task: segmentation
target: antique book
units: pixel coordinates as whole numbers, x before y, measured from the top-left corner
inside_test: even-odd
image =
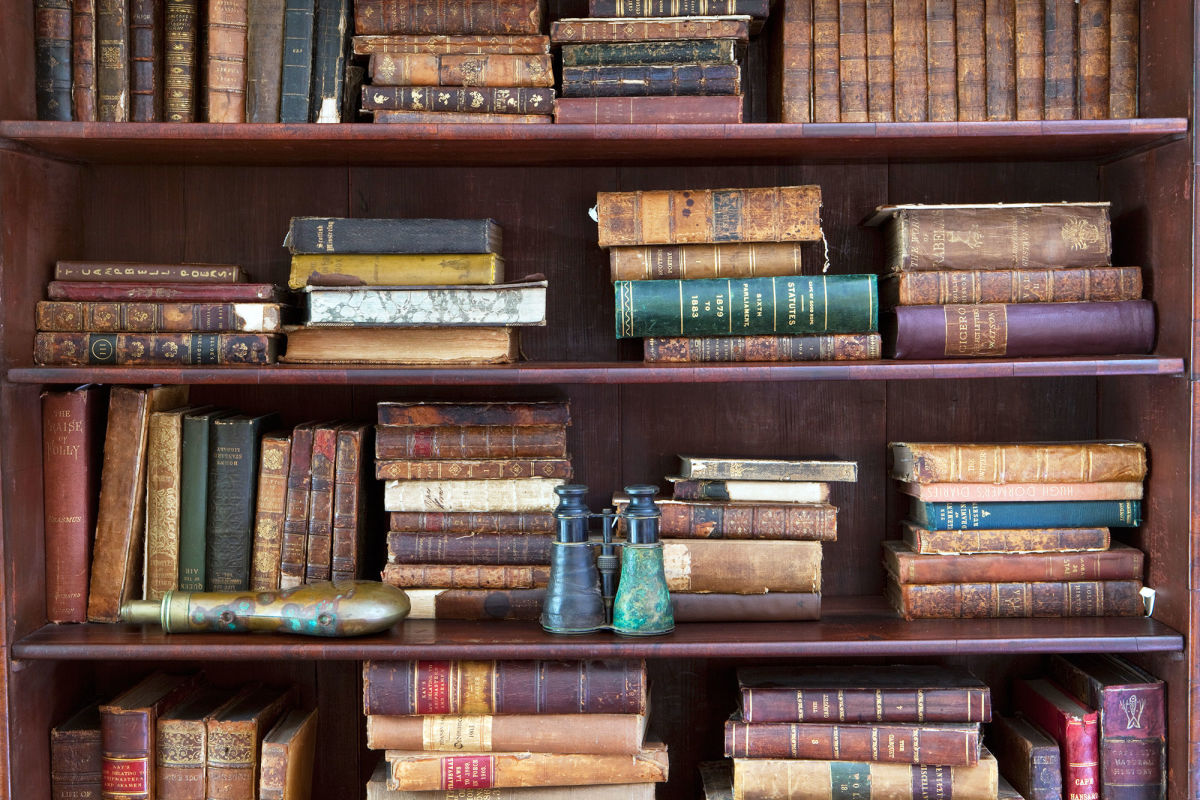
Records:
[[[34,345],[34,360],[36,364],[77,366],[98,365],[155,365],[172,366],[238,364],[269,364],[274,362],[278,336],[269,334],[215,333],[60,333],[36,333]]]
[[[488,754],[459,755],[453,752],[435,752],[387,750],[384,755],[390,768],[388,788],[417,790],[499,788],[530,786],[561,786],[621,783],[666,782],[668,773],[667,747],[660,741],[647,740],[638,752],[631,754],[579,754],[528,752],[495,752]]]
[[[504,262],[496,253],[458,254],[352,254],[321,253],[317,254],[297,254],[292,256],[288,287],[298,290],[308,284],[327,285],[453,285],[502,283],[504,278]]]
[[[440,620],[449,619],[475,621],[480,620],[537,622],[540,618],[545,596],[545,588],[492,590],[470,589],[440,589],[408,588],[404,591],[409,597],[411,608],[407,618],[417,620]]]
[[[205,92],[206,122],[245,122],[245,112],[248,0],[208,0],[207,15],[205,63]]]
[[[1160,800],[1166,796],[1167,784],[1164,682],[1120,657],[1108,654],[1080,654],[1068,656],[1053,655],[1049,662],[1049,673],[1058,685],[1099,713],[1099,761],[1100,797],[1104,800]]]
[[[742,718],[748,722],[887,722],[948,723],[987,722],[991,720],[991,698],[989,686],[961,667],[932,665],[849,666],[831,670],[827,666],[808,665],[781,667],[742,667],[737,670]]]
[[[199,684],[199,674],[172,674],[155,672],[113,699],[99,706],[103,754],[101,798],[130,798],[134,800],[153,800],[159,796],[156,779],[157,751],[157,720],[165,713],[189,696]]]
[[[839,122],[841,118],[839,74],[838,0],[813,0],[811,29],[812,47],[812,121],[819,123]]]
[[[373,55],[377,53],[412,53],[513,54],[548,54],[550,50],[550,36],[535,34],[518,35],[496,34],[429,35],[392,34],[388,35],[356,35],[352,37],[352,50],[355,55]]]
[[[1079,483],[1065,482],[1043,483],[901,483],[897,485],[899,491],[922,500],[935,502],[1026,501],[1049,500],[1142,500],[1144,489],[1141,480],[1121,481]]]
[[[129,49],[129,0],[113,0],[113,2],[99,2],[94,4],[96,37],[94,56],[95,60],[97,121],[106,122],[124,122],[129,120],[130,100]]]
[[[985,121],[987,117],[986,88],[986,60],[984,0],[956,0],[955,7],[958,120],[963,121]]]
[[[552,124],[555,118],[549,113],[541,114],[505,114],[444,111],[418,111],[378,110],[371,112],[374,123],[391,124],[421,123],[426,124],[468,124],[491,123],[516,124]]]
[[[930,531],[906,521],[902,523],[902,539],[918,554],[1025,553],[1060,553],[1076,551],[1104,551],[1110,547],[1110,533],[1108,528],[1023,529]]]
[[[866,0],[838,0],[837,52],[838,62],[837,80],[840,91],[840,122],[868,122],[868,84],[867,49]]]
[[[745,15],[693,16],[684,16],[651,18],[609,17],[563,18],[550,22],[550,38],[555,44],[600,42],[669,41],[695,39],[732,39],[744,44],[749,38],[751,18]]]
[[[39,120],[72,121],[72,12],[70,0],[34,0],[34,15],[35,103]]]
[[[746,723],[736,711],[724,725],[726,758],[806,759],[900,763],[952,766],[971,766],[979,763],[981,735],[979,723],[963,724],[936,723],[926,724],[901,723],[845,724],[820,722]]]
[[[984,749],[978,764],[971,766],[943,766],[825,760],[796,760],[737,758],[733,760],[733,800],[829,800],[840,796],[840,787],[847,782],[855,782],[856,795],[864,800],[880,799],[901,800],[934,796],[953,797],[959,800],[995,800],[998,789],[998,772],[995,758]]]
[[[259,123],[280,122],[279,111],[283,48],[284,0],[257,0],[249,6],[246,35],[246,72],[245,121]]]
[[[737,278],[794,275],[801,274],[801,245],[794,242],[728,242],[709,244],[662,245],[613,247],[609,249],[610,274],[612,281],[625,280],[720,278]]]
[[[179,589],[180,561],[181,513],[180,501],[184,488],[182,482],[182,432],[184,416],[208,408],[185,407],[152,412],[149,419],[147,448],[145,542],[143,573],[143,599],[160,600],[167,592]]]
[[[755,188],[600,192],[596,195],[600,247],[628,245],[671,244],[742,241],[815,241],[821,238],[819,213],[821,202],[820,187],[810,185]]]
[[[900,584],[890,578],[886,581],[885,594],[893,608],[906,619],[967,619],[990,618],[1140,616],[1144,614],[1140,580],[1096,581],[992,582],[934,584]]]
[[[337,434],[334,477],[331,557],[330,561],[331,579],[338,580],[358,578],[365,556],[365,536],[368,525],[366,473],[364,461],[370,455],[373,426],[356,423],[346,423],[339,428]]]
[[[341,122],[346,90],[346,74],[348,42],[348,33],[351,28],[351,0],[317,0],[315,11],[312,80],[309,114],[309,122],[332,123]]]
[[[187,401],[188,386],[163,386],[140,390],[121,386],[112,388],[110,395],[87,609],[88,622],[117,622],[122,604],[132,599],[141,586],[140,569],[142,563],[146,489],[145,478],[149,416],[152,412],[178,407]]]
[[[111,302],[123,303],[136,302],[205,303],[250,303],[259,302],[282,303],[285,298],[284,292],[274,284],[252,283],[229,283],[217,284],[160,282],[128,282],[52,281],[47,284],[46,293],[48,299],[54,301]]]
[[[770,504],[757,502],[728,502],[657,499],[656,503],[661,511],[660,532],[665,537],[727,539],[766,539],[812,541],[835,541],[837,532],[837,507],[823,503]],[[626,496],[619,495],[612,498],[621,510],[627,503]]]
[[[1110,0],[1111,6],[1109,25],[1110,38],[1109,51],[1109,91],[1108,118],[1131,118],[1138,115],[1138,69],[1140,4],[1135,0]]]
[[[891,0],[866,0],[867,83],[868,89],[868,119],[873,122],[891,122],[894,118],[893,35],[893,10]]]
[[[928,120],[927,39],[925,28],[926,9],[924,0],[893,0],[893,42],[894,64],[893,72],[894,118],[896,122],[922,122]]]
[[[1100,788],[1099,751],[1099,712],[1085,706],[1050,680],[1035,679],[1031,680],[1013,680],[1012,687],[1014,707],[1052,736],[1059,744],[1061,757],[1063,800],[1085,800],[1096,797]]]
[[[758,18],[766,18],[769,10],[768,0],[588,0],[589,15],[593,17],[667,17],[683,15],[746,15]]]
[[[986,41],[985,60],[987,119],[991,121],[1016,120],[1015,19],[1015,0],[985,0],[985,37]]]
[[[487,800],[654,800],[656,783],[639,783],[635,784],[601,784],[578,786],[527,787],[483,790]],[[389,768],[386,760],[381,759],[366,786],[366,800],[466,800],[480,791],[469,789],[417,791],[387,789]]]
[[[988,748],[996,757],[1001,775],[1009,780],[1025,800],[1063,800],[1063,782],[1061,756],[1058,744],[1054,739],[1023,717],[1019,716],[998,716],[993,720],[987,739]]]
[[[824,334],[683,337],[644,337],[643,342],[643,359],[648,363],[797,361],[871,360],[880,358],[882,337],[876,333],[856,334]]]
[[[409,253],[500,253],[503,230],[492,219],[390,219],[307,217],[293,217],[284,243],[291,253],[339,253]]]
[[[157,122],[162,120],[163,102],[162,70],[164,30],[164,5],[158,0],[130,0],[129,14],[130,94],[130,120],[136,122]]]
[[[1140,267],[1094,267],[1090,268],[966,270],[954,270],[900,273],[883,279],[879,288],[883,306],[955,304],[1075,302],[1132,300],[1142,298],[1142,276]]]
[[[743,53],[735,40],[711,38],[662,42],[628,42],[565,44],[561,48],[563,66],[606,66],[628,64],[722,63],[727,64],[737,63]]]
[[[742,78],[740,64],[727,64],[682,63],[678,64],[563,67],[561,89],[563,98],[588,97],[673,96],[703,96],[736,95],[741,93]]]
[[[1015,0],[1015,62],[1016,120],[1039,120],[1044,118],[1045,108],[1045,53],[1044,0]]]
[[[709,622],[790,621],[816,620],[820,618],[821,596],[819,592],[803,592],[771,591],[763,594],[711,593],[689,593],[675,592],[671,594],[671,605],[674,618],[677,622]]]
[[[518,328],[506,327],[372,328],[294,327],[285,329],[287,336],[287,351],[279,360],[290,363],[430,364],[490,364],[511,363],[519,360]]]
[[[367,660],[363,666],[364,714],[502,714],[647,713],[645,662],[636,660],[582,661],[495,660],[491,661],[391,661]]]
[[[1140,481],[1146,477],[1148,467],[1145,445],[1141,442],[1110,440],[1015,444],[900,442],[889,443],[892,459],[891,478],[924,484],[950,482],[993,484],[1022,483],[1072,483]]]
[[[258,800],[308,800],[312,793],[312,776],[317,739],[317,710],[293,709],[282,716],[262,740]]]
[[[87,616],[88,572],[91,563],[92,539],[96,521],[104,427],[105,397],[101,386],[87,385],[71,390],[41,392],[42,430],[42,463],[45,554],[46,620],[57,623],[84,622]]]
[[[196,115],[196,98],[198,27],[198,0],[165,0],[165,30],[164,79],[164,119],[169,122],[193,122]]]
[[[1044,13],[1044,30],[1045,120],[1075,119],[1078,111],[1076,87],[1077,73],[1077,52],[1076,3],[1072,0],[1045,0]]]
[[[566,458],[566,426],[562,424],[529,425],[482,424],[480,425],[380,426],[377,431],[375,453],[377,459],[419,458],[457,459],[540,457]]]
[[[514,0],[504,3],[496,3],[491,0],[357,0],[354,10],[354,29],[357,34],[507,34],[541,34],[545,10],[544,0]]]
[[[418,512],[441,511],[525,511],[552,510],[558,503],[554,488],[564,483],[562,479],[528,478],[485,481],[386,481],[384,487],[384,507],[385,511]]]
[[[266,432],[261,439],[257,481],[254,528],[252,545],[250,590],[255,591],[273,591],[280,588],[280,567],[286,510],[292,434],[288,431]]]
[[[207,736],[206,773],[206,800],[256,800],[259,796],[257,791],[260,747],[264,737],[292,702],[292,691],[266,686],[260,686],[241,695],[237,701],[222,708],[220,712],[206,719]]]
[[[550,562],[552,536],[544,534],[455,534],[420,532],[389,531],[386,538],[389,564],[431,563],[440,564],[544,565]]]
[[[50,734],[50,800],[101,800],[102,749],[99,708],[97,703],[91,703],[51,729]]]
[[[95,0],[74,0],[71,4],[72,23],[71,36],[71,83],[72,119],[76,121],[89,122],[97,121],[96,47],[97,43]]]
[[[376,750],[487,752],[498,751],[522,751],[556,753],[633,754],[642,749],[647,716],[643,714],[592,714],[584,718],[574,714],[444,715],[407,716],[367,715],[367,747]]]
[[[309,480],[305,570],[305,584],[330,579],[333,523],[333,500],[338,432],[342,424],[335,422],[317,424],[313,430],[312,445],[309,467]]]
[[[686,479],[720,479],[845,482],[857,482],[857,463],[852,461],[814,460],[791,460],[689,456],[680,456],[680,476]]]
[[[210,445],[206,519],[205,565],[207,591],[247,591],[250,585],[250,564],[254,522],[256,480],[260,437],[263,430],[273,428],[276,421],[272,415],[253,416],[237,414],[217,418],[212,421]]]
[[[454,54],[381,52],[370,56],[369,75],[374,86],[481,86],[504,87],[554,87],[551,57],[547,54],[528,55],[520,54]]]
[[[377,87],[363,86],[362,91],[362,111],[406,110],[420,111],[478,112],[500,114],[551,114],[555,100],[555,91],[549,88],[511,87]]]
[[[315,12],[315,0],[285,0],[279,117],[280,122],[299,123],[308,122],[310,117],[310,88],[312,73]]]
[[[1138,580],[1142,579],[1143,553],[1136,548],[1117,543],[1105,552],[1005,554],[965,554],[952,557],[916,553],[909,545],[899,541],[883,541],[884,566],[901,584],[914,583],[933,584],[940,583],[1109,580]]]
[[[953,122],[959,119],[957,100],[958,89],[955,10],[955,0],[926,0],[926,22],[928,114],[929,122]]]
[[[811,2],[786,3],[781,10],[777,8],[771,24],[772,36],[769,49],[770,59],[767,73],[769,102],[772,120],[784,123],[807,123],[812,121],[813,63],[813,8]]]
[[[732,762],[728,760],[704,761],[697,764],[705,800],[733,800],[733,787]]]
[[[389,564],[384,565],[381,577],[383,583],[402,588],[493,589],[522,589],[543,588],[548,585],[550,573],[548,566],[466,565],[460,564]]]
[[[1084,267],[1107,266],[1111,263],[1111,239],[1108,202],[1084,203],[963,205],[890,205],[878,207],[863,224],[885,226],[887,271],[895,272],[955,269],[975,270]]]
[[[431,460],[418,458],[407,459],[375,460],[375,477],[379,479],[416,480],[479,480],[529,478],[535,477],[568,479],[573,475],[569,458],[478,459],[472,460]]]
[[[508,425],[512,426],[545,426],[570,424],[569,402],[565,400],[501,401],[466,402],[459,401],[393,400],[376,403],[378,425],[401,427]]]
[[[280,331],[280,308],[278,304],[262,303],[73,302],[71,301],[38,301],[35,312],[35,325],[39,331],[132,332],[239,332],[270,333]]]
[[[554,531],[554,519],[552,513],[548,511],[543,513],[497,512],[480,513],[446,512],[421,513],[417,512],[391,512],[389,516],[389,530],[421,532],[462,534],[467,533],[550,533]]]
[[[1077,35],[1078,101],[1079,117],[1085,119],[1103,119],[1108,117],[1109,110],[1110,40],[1110,0],[1078,0],[1078,26]]]
[[[156,730],[156,797],[166,800],[206,800],[207,720],[228,705],[236,701],[240,694],[227,688],[204,686],[158,718]]]
[[[284,517],[281,542],[279,588],[288,589],[304,584],[307,559],[307,537],[311,482],[311,462],[315,431],[319,422],[305,422],[294,427],[287,474]]]
[[[227,410],[194,411],[184,416],[182,423],[179,570],[179,589],[186,591],[204,591],[206,587],[206,568],[205,564],[209,462],[212,423],[215,419],[233,413]]]
[[[732,502],[795,503],[829,503],[830,489],[828,483],[818,482],[758,481],[752,480],[689,480],[669,475],[666,480],[672,483],[673,500],[704,500]]]
[[[164,281],[186,283],[228,283],[246,281],[240,266],[223,264],[130,262],[120,261],[56,261],[54,279],[58,281],[84,281],[134,283],[157,282]]]
[[[929,530],[1111,527],[1136,527],[1142,522],[1142,500],[980,502],[976,503],[934,502],[919,501],[914,498],[910,503],[909,516],[912,521]]]
[[[669,591],[679,593],[761,594],[779,592],[819,593],[821,588],[821,543],[813,541],[770,540],[753,542],[712,539],[683,539],[663,538],[664,571]]]
[[[617,281],[613,287],[616,305],[615,324],[617,338],[672,336],[839,333],[874,333],[878,326],[877,276],[873,275],[806,275],[740,279],[735,282],[728,279]]]
[[[402,286],[360,287],[306,286],[302,289],[307,295],[307,326],[369,326],[373,327],[468,326],[496,327],[500,326],[545,325],[547,282],[543,280],[485,286]]]

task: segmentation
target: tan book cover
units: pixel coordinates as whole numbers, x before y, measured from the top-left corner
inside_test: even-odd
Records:
[[[145,544],[143,568],[143,599],[160,600],[167,591],[178,589],[179,575],[181,472],[182,418],[184,414],[208,409],[210,407],[185,407],[170,410],[151,412],[149,420],[147,447]]]
[[[1111,0],[1078,0],[1078,89],[1079,117],[1085,119],[1103,119],[1109,116],[1110,81],[1110,22]]]
[[[769,71],[772,109],[777,107],[776,118],[783,123],[807,123],[812,121],[813,64],[813,37],[812,33],[813,11],[811,2],[787,3],[772,18],[771,28],[773,36],[770,51],[773,66]]]
[[[1018,444],[889,442],[893,461],[891,476],[897,480],[919,483],[1079,483],[1121,481],[1142,481],[1148,470],[1145,445],[1139,442],[1123,441],[1095,441],[1086,442],[1026,443]]]
[[[992,121],[1016,120],[1015,19],[1014,0],[985,0],[986,79],[987,89],[987,120]]]
[[[506,87],[554,87],[554,75],[550,55],[492,54],[376,53],[370,57],[369,75],[374,86],[483,86]]]
[[[867,79],[868,83],[868,119],[873,122],[890,122],[894,120],[893,33],[893,10],[891,0],[866,0]]]
[[[519,589],[540,588],[548,585],[550,574],[549,566],[487,565],[389,564],[384,565],[381,576],[384,583],[401,588],[507,589]]]
[[[352,47],[355,55],[372,55],[376,53],[456,53],[479,54],[489,53],[508,54],[546,54],[550,52],[550,37],[545,35],[487,34],[438,35],[382,34],[378,35],[357,35],[352,37]]]
[[[669,590],[673,592],[700,593],[759,594],[770,592],[821,592],[821,543],[809,541],[748,541],[664,538],[663,543],[664,569]]]
[[[496,789],[486,790],[486,800],[655,800],[655,783],[640,783],[636,784],[607,784],[576,786],[523,787],[512,789]],[[477,800],[480,795],[479,790],[422,791],[392,790],[387,787],[389,766],[386,760],[381,759],[366,786],[367,800]]]
[[[812,0],[812,79],[813,83],[812,94],[813,123],[841,122],[841,98],[839,74],[839,15],[838,0]]]
[[[482,481],[463,480],[435,481],[408,481],[390,480],[385,482],[384,497],[384,510],[399,512],[423,512],[446,511],[450,512],[531,511],[552,510],[557,504],[557,496],[553,491],[555,487],[564,483],[563,479],[528,478]]]
[[[959,120],[957,97],[957,72],[955,6],[954,0],[926,0],[926,22],[928,109],[928,119],[932,122],[952,122]]]
[[[475,284],[488,285],[502,283],[504,279],[504,261],[495,253],[444,254],[388,254],[298,253],[292,255],[288,286],[297,290],[308,284],[341,285],[455,285]],[[453,112],[426,112],[436,114]]]
[[[730,242],[702,244],[611,247],[609,251],[611,280],[690,279],[727,277],[731,278],[800,275],[802,270],[801,244],[789,242]]]
[[[1082,501],[1101,500],[1141,500],[1145,491],[1141,480],[1076,483],[1058,482],[1007,483],[1003,484],[954,482],[932,483],[900,482],[897,487],[900,491],[923,501],[932,502]]]
[[[838,82],[840,89],[840,122],[868,122],[868,86],[866,0],[838,0]]]
[[[962,121],[986,121],[986,101],[984,0],[955,0],[957,91],[958,119]]]
[[[367,715],[367,747],[377,750],[440,751],[466,752],[521,751],[556,753],[634,754],[642,749],[647,717],[643,714],[589,714],[585,717],[575,714],[511,714],[499,715]]]
[[[553,21],[550,26],[550,38],[553,44],[628,41],[664,41],[702,39],[731,39],[744,43],[749,39],[751,20],[749,16],[736,15],[732,16],[699,16],[647,18],[609,17],[565,18]]]
[[[927,41],[925,27],[926,8],[924,0],[894,0],[893,10],[894,96],[895,111],[894,116],[896,122],[922,122],[928,120]]]
[[[317,710],[304,710],[296,709],[286,713],[267,734],[262,741],[258,800],[309,800],[312,793],[312,775],[317,736]]]
[[[207,726],[207,720],[241,698],[241,692],[226,688],[205,686],[158,719],[156,737],[156,797],[160,800],[206,800]]]
[[[265,686],[258,686],[240,695],[238,701],[225,707],[206,721],[208,742],[206,800],[257,800],[260,746],[265,735],[283,713],[292,700],[292,691]]]
[[[519,357],[519,332],[517,328],[491,327],[466,328],[450,327],[410,328],[323,328],[287,327],[287,351],[278,359],[285,363],[399,364],[404,365],[437,364],[502,364],[516,362]]]
[[[1016,111],[1018,120],[1039,120],[1044,118],[1045,66],[1044,54],[1045,44],[1044,13],[1044,0],[1015,0],[1015,25]]]
[[[260,448],[254,529],[252,542],[251,587],[252,591],[272,591],[280,588],[280,568],[288,486],[288,477],[292,437],[290,431],[267,432],[261,439]]]
[[[1108,550],[1111,542],[1109,528],[1029,529],[966,530],[930,531],[905,520],[901,526],[903,540],[917,553],[931,554],[1014,553],[1031,553]]]

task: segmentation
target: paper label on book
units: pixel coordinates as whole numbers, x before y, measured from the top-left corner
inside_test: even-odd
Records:
[[[692,569],[690,551],[686,545],[671,543],[663,543],[663,562],[665,578],[669,591],[687,591],[690,587],[690,578]]]
[[[484,715],[461,715],[447,716],[429,715],[424,718],[422,726],[422,737],[423,749],[427,751],[492,751],[492,717]]]
[[[912,800],[952,800],[952,769],[947,766],[931,766],[920,765],[912,767],[912,777],[911,794]]]
[[[1002,356],[1006,353],[1008,334],[1006,305],[1000,304],[981,304],[977,305],[948,305],[944,307],[945,321],[945,356]]]
[[[830,763],[830,778],[831,800],[871,800],[871,777],[870,764],[866,763],[834,761]]]
[[[442,759],[442,789],[461,789],[492,788],[494,778],[494,757],[478,755],[476,756],[447,756]]]
[[[102,767],[102,792],[107,797],[119,797],[127,795],[144,795],[149,793],[149,759],[145,757],[137,758],[124,758],[105,756]]]

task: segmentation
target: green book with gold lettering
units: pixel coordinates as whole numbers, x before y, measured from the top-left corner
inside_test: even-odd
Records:
[[[848,275],[783,276],[755,278],[621,281],[614,282],[617,338],[668,336],[754,335],[832,333],[868,333],[877,331],[878,317],[877,276],[864,274]]]

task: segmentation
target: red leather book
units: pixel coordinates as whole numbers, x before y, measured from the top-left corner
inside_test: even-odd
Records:
[[[1014,706],[1058,741],[1061,749],[1064,796],[1067,800],[1098,800],[1100,788],[1099,765],[1099,716],[1097,711],[1086,707],[1051,681],[1044,679],[1018,680],[1013,683],[1013,700]]]
[[[900,584],[890,575],[885,584],[885,595],[895,609],[907,619],[948,619],[1044,617],[1078,617],[1141,616],[1144,612],[1141,580],[1004,582],[987,581],[934,584]]]
[[[305,568],[305,583],[329,579],[332,547],[334,476],[339,423],[325,423],[314,428],[309,474],[310,479]]]
[[[287,431],[268,432],[261,439],[257,483],[255,520],[252,549],[250,588],[254,591],[271,591],[280,588],[280,568],[283,533],[286,511],[287,482],[291,448],[291,433]]]
[[[96,48],[96,17],[94,0],[74,0],[72,7],[72,111],[74,121],[93,122],[97,120],[97,85],[95,56]]]
[[[98,704],[92,703],[50,731],[50,770],[51,800],[101,800],[102,747]]]
[[[380,459],[428,458],[445,459],[509,458],[520,457],[564,457],[566,453],[566,434],[564,425],[480,425],[470,426],[406,427],[382,426],[377,430],[375,456]]]
[[[572,472],[569,458],[471,459],[439,460],[416,458],[410,459],[375,460],[375,477],[382,480],[478,480],[532,478],[536,477],[570,479]]]
[[[311,482],[311,461],[314,431],[318,423],[308,422],[296,426],[293,430],[287,480],[284,523],[281,543],[280,588],[287,589],[302,585],[305,581],[309,501]]]
[[[156,788],[156,733],[158,717],[189,695],[199,683],[199,674],[183,675],[154,673],[111,701],[100,706],[103,757],[102,770],[102,797],[135,800],[152,800],[158,796]]]
[[[519,426],[552,425],[570,425],[569,402],[563,401],[492,402],[389,401],[382,401],[377,404],[377,421],[379,425],[406,427],[506,425]]]
[[[743,122],[743,98],[739,95],[710,96],[581,97],[571,98],[559,98],[554,104],[554,119],[555,123],[602,124],[689,124],[730,124]]]
[[[875,724],[842,724],[821,722],[763,723],[746,723],[736,712],[725,724],[725,756],[731,758],[760,758],[865,761],[954,766],[969,766],[979,763],[981,737],[979,724],[911,724],[897,723]]]
[[[516,0],[499,4],[493,0],[358,0],[354,5],[355,34],[542,34],[544,11],[544,0]]]
[[[902,583],[931,584],[941,583],[1001,581],[1126,580],[1141,580],[1143,555],[1139,549],[1119,544],[1107,551],[1070,553],[1039,553],[967,554],[954,556],[918,554],[906,543],[899,541],[884,541],[884,566]]]
[[[456,564],[530,565],[549,564],[552,538],[549,534],[501,534],[497,533],[469,534],[389,531],[387,535],[388,562],[394,564]]]
[[[783,539],[809,541],[832,541],[836,539],[837,527],[837,507],[827,504],[776,504],[673,500],[663,499],[656,501],[661,511],[660,533],[664,537],[687,538],[760,539]]]
[[[469,512],[390,512],[389,517],[389,530],[452,533],[553,533],[555,522],[552,513],[496,512],[473,513]]]
[[[204,95],[207,108],[206,122],[240,123],[245,121],[247,34],[249,0],[208,0],[207,34],[207,46],[205,56],[206,82]]]
[[[59,281],[90,281],[112,283],[140,283],[164,281],[194,283],[218,283],[241,282],[246,280],[240,266],[219,264],[202,264],[107,261],[58,261],[55,265],[54,280]]]
[[[334,477],[332,547],[330,567],[332,580],[357,578],[362,568],[367,521],[366,516],[367,511],[364,454],[369,454],[373,427],[366,424],[347,424],[338,431],[336,450]]]

